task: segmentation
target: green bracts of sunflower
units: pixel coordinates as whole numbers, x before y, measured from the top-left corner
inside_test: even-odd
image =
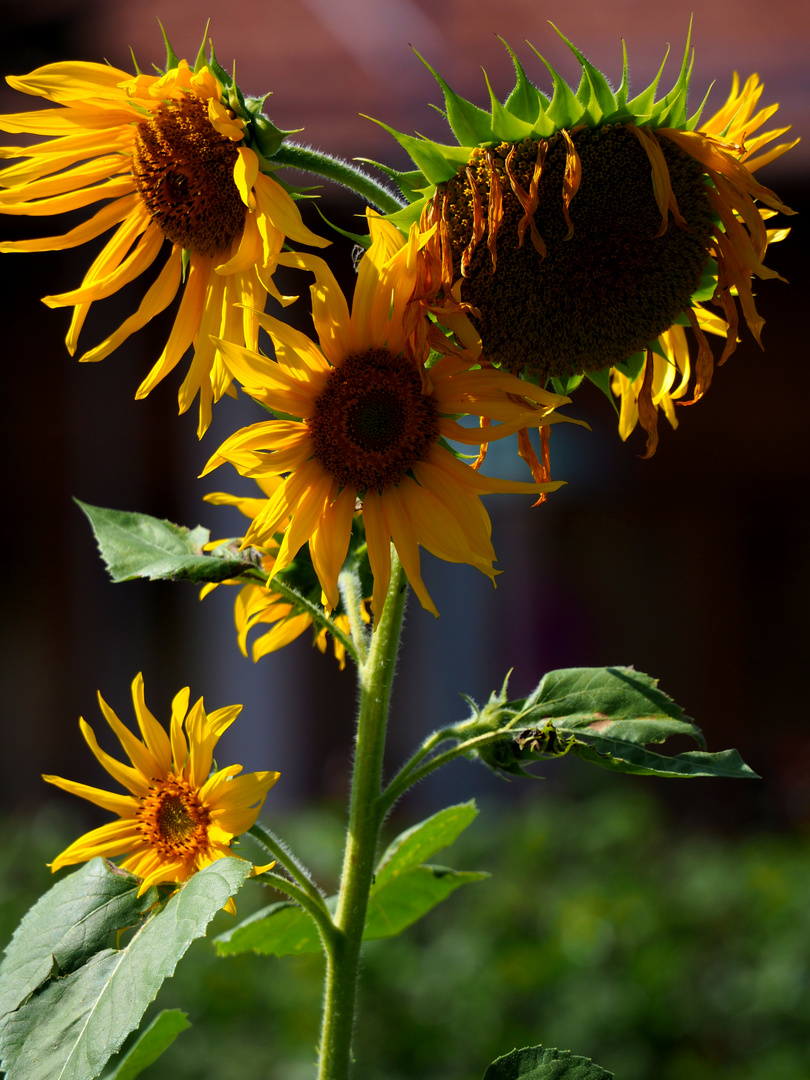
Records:
[[[416,220],[438,185],[449,180],[467,164],[474,148],[489,149],[503,143],[513,144],[528,140],[547,139],[562,130],[580,125],[593,128],[605,124],[631,123],[652,128],[673,127],[692,131],[698,122],[703,105],[687,120],[686,106],[693,59],[689,50],[689,34],[678,78],[670,92],[656,102],[655,95],[669,53],[668,49],[656,76],[644,91],[628,102],[627,52],[622,41],[623,59],[622,81],[615,93],[605,76],[551,23],[581,65],[583,75],[575,92],[535,48],[530,46],[548,70],[554,83],[551,100],[531,83],[512,48],[500,38],[510,55],[516,72],[516,85],[503,104],[498,100],[484,72],[491,101],[490,113],[455,93],[426,60],[417,54],[439,83],[445,99],[444,115],[459,145],[440,144],[422,137],[409,136],[371,117],[400,143],[418,167],[416,171],[400,172],[369,160],[395,181],[411,205],[388,217],[404,230]]]

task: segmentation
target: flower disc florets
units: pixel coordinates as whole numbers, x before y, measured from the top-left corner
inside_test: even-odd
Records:
[[[212,256],[227,250],[243,228],[246,207],[234,180],[234,166],[238,158],[238,150],[233,140],[221,134],[211,124],[206,104],[198,98],[189,95],[176,102],[161,103],[152,118],[139,123],[133,149],[133,172],[138,190],[154,221],[174,244],[204,256]]]
[[[721,365],[736,347],[740,311],[758,344],[763,321],[755,307],[751,279],[780,276],[763,263],[768,244],[787,235],[762,224],[775,212],[792,213],[774,193],[754,180],[754,171],[788,151],[796,141],[762,149],[788,129],[758,132],[777,107],[757,108],[762,86],[754,75],[741,87],[735,75],[729,100],[716,114],[701,123],[702,106],[690,117],[686,109],[692,61],[688,38],[678,78],[669,93],[656,97],[663,64],[652,84],[629,99],[626,54],[618,90],[562,35],[581,67],[579,87],[569,86],[541,56],[554,84],[550,99],[531,83],[513,52],[516,85],[503,103],[491,92],[489,113],[456,94],[431,67],[444,95],[444,112],[458,144],[441,144],[386,128],[412,157],[416,170],[400,172],[381,167],[399,186],[410,205],[389,216],[403,231],[416,219],[432,237],[424,252],[433,289],[431,308],[439,323],[477,357],[568,394],[587,375],[610,397],[611,389],[622,397],[622,437],[639,421],[648,434],[646,457],[655,451],[659,405],[675,425],[673,400],[684,395],[694,372],[693,402],[708,390],[716,363],[705,332],[725,336]],[[694,362],[672,333],[690,325],[698,348]],[[678,366],[677,388],[655,370],[658,361]],[[707,300],[722,310],[722,317],[702,307]]]
[[[650,181],[648,154],[630,128],[620,125],[603,127],[573,131],[569,137],[581,164],[582,180],[567,206],[563,197],[566,166],[571,156],[563,134],[477,152],[468,166],[439,189],[454,266],[461,267],[460,301],[471,304],[481,317],[474,320],[486,358],[517,373],[527,371],[541,380],[602,370],[639,351],[670,326],[689,304],[705,266],[713,222],[702,173],[694,160],[671,144],[662,148],[683,225],[677,225],[670,211],[667,230],[661,233],[661,214]],[[535,242],[528,242],[525,204],[534,183],[536,207],[529,223]],[[488,231],[475,243],[475,214],[489,221]],[[493,194],[501,203],[500,216],[492,210]]]
[[[314,457],[341,487],[351,486],[361,491],[369,489],[380,491],[399,482],[416,462],[426,459],[433,444],[439,437],[438,415],[434,399],[422,392],[422,382],[416,366],[403,356],[396,356],[381,347],[360,355],[351,355],[330,374],[326,389],[316,402],[314,413],[308,420]]]

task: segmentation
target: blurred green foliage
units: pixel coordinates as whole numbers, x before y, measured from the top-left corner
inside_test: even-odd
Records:
[[[364,963],[357,1075],[399,1080],[480,1080],[489,1061],[515,1047],[542,1042],[589,1056],[624,1080],[794,1080],[806,1076],[810,1054],[810,836],[764,833],[735,838],[677,830],[643,782],[614,780],[586,795],[565,795],[554,787],[525,789],[524,801],[509,808],[485,806],[478,820],[446,854],[449,865],[490,871],[493,879],[456,894],[399,938],[368,944]],[[153,1008],[182,1007],[194,1025],[143,1078],[177,1080],[312,1080],[323,964],[317,956],[275,959],[246,956],[218,959],[207,942],[196,942]],[[45,813],[32,822],[6,821],[0,868],[3,901],[0,929],[4,942],[29,903],[50,883],[44,864],[68,841],[63,817]],[[313,867],[325,887],[334,887],[342,837],[341,817],[323,810],[272,824]],[[240,919],[277,896],[249,882],[238,899]],[[232,925],[228,915],[219,915],[213,930]]]

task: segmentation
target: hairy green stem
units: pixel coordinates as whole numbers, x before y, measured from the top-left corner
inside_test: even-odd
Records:
[[[406,599],[406,579],[397,555],[392,547],[392,572],[385,604],[372,636],[367,659],[359,669],[360,699],[348,827],[338,903],[334,919],[337,935],[334,947],[327,955],[326,981],[323,1022],[321,1031],[319,1080],[348,1080],[352,1059],[351,1052],[361,945],[380,829],[384,815],[380,809],[383,756],[390,695]]]
[[[286,847],[278,837],[260,821],[256,821],[248,832],[290,875],[301,886],[312,902],[321,907],[330,917],[323,895],[312,880],[310,873]]]
[[[273,164],[293,168],[322,177],[346,187],[365,199],[383,213],[393,213],[401,209],[406,202],[396,197],[389,189],[360,169],[348,162],[294,143],[284,142],[271,159]]]
[[[415,767],[424,757],[423,746],[390,782],[380,796],[379,801],[380,812],[384,817],[400,797],[411,787],[423,779],[436,769],[472,750],[507,737],[503,729],[495,732],[487,732],[459,743],[450,749],[433,757],[420,767]],[[443,736],[434,743],[434,747],[450,736],[438,731],[432,738]]]
[[[359,576],[355,570],[344,570],[339,574],[338,583],[344,610],[349,620],[351,635],[356,651],[355,655],[359,668],[367,661],[369,643],[369,633],[362,615],[363,605],[362,589]]]
[[[324,628],[338,641],[342,644],[355,663],[361,663],[354,640],[335,623],[320,605],[310,600],[288,585],[278,576],[268,582],[269,575],[259,567],[251,566],[240,575],[239,580],[255,582],[264,586],[280,595],[301,611],[309,615],[317,626]]]
[[[334,948],[337,938],[337,933],[330,914],[327,908],[313,902],[309,894],[294,883],[281,875],[270,871],[265,871],[261,876],[262,881],[288,896],[308,912],[316,924],[321,936],[328,957]]]

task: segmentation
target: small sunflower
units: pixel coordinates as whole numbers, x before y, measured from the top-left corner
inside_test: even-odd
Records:
[[[694,401],[708,390],[715,362],[703,330],[721,328],[726,340],[720,364],[734,351],[737,339],[737,300],[758,343],[763,321],[755,309],[751,279],[780,276],[762,264],[769,241],[785,234],[767,232],[763,221],[775,212],[792,213],[773,192],[754,181],[754,170],[796,145],[785,142],[759,153],[788,128],[755,134],[778,106],[755,110],[763,87],[753,75],[740,90],[738,78],[724,107],[705,124],[685,111],[692,62],[688,42],[678,79],[669,94],[655,100],[660,75],[639,95],[628,101],[627,57],[618,91],[564,37],[582,68],[581,85],[574,91],[544,59],[555,86],[551,101],[535,88],[512,52],[517,84],[503,105],[491,93],[490,113],[457,96],[434,71],[444,94],[447,120],[460,145],[443,145],[388,129],[413,158],[418,170],[406,174],[384,170],[397,181],[411,205],[390,217],[404,229],[419,219],[423,229],[438,226],[425,255],[442,267],[435,308],[441,321],[475,351],[499,367],[568,393],[586,374],[609,395],[611,368],[618,374],[612,385],[620,391],[640,379],[638,416],[648,435],[647,456],[654,451],[657,438],[653,393],[656,359],[669,357],[664,336],[677,326],[691,326],[697,341]],[[708,299],[722,308],[722,320],[701,306]]]
[[[371,246],[360,262],[351,313],[338,283],[320,259],[312,292],[313,318],[320,347],[302,333],[270,317],[259,318],[275,344],[275,362],[227,341],[219,344],[233,373],[248,394],[285,419],[266,421],[237,432],[210,458],[205,473],[228,460],[243,474],[259,479],[285,477],[250,527],[243,543],[265,546],[278,531],[285,530],[272,573],[284,570],[307,541],[328,609],[338,607],[337,578],[346,557],[355,513],[362,512],[373,579],[372,611],[379,616],[390,578],[390,541],[395,546],[406,573],[423,606],[437,614],[420,575],[419,544],[446,561],[470,563],[494,579],[490,523],[479,496],[496,492],[538,493],[558,487],[559,483],[525,483],[485,477],[455,456],[444,439],[477,447],[529,427],[542,427],[563,419],[553,410],[568,399],[524,383],[513,376],[459,355],[442,355],[427,369],[431,325],[415,292],[421,279],[418,252],[427,239],[414,224],[406,241],[394,226],[369,212]],[[463,414],[499,423],[495,426],[465,428],[456,418]]]
[[[120,820],[95,829],[76,840],[50,863],[52,871],[100,856],[111,858],[126,854],[120,867],[142,878],[141,893],[154,884],[182,882],[220,858],[235,855],[230,846],[232,840],[253,827],[267,793],[279,777],[279,772],[256,772],[237,777],[242,767],[236,764],[212,772],[214,745],[240,712],[241,706],[229,706],[207,714],[201,698],[189,711],[189,688],[182,689],[174,698],[168,734],[145,705],[143,680],[140,673],[132,683],[133,703],[142,739],[135,737],[99,695],[101,710],[132,763],[122,764],[101,749],[90,726],[80,718],[80,729],[91,750],[106,771],[130,792],[125,796],[45,774],[43,780],[117,814]],[[225,910],[236,912],[232,899]],[[270,868],[254,867],[254,874]]]
[[[73,248],[115,229],[77,289],[43,298],[46,306],[74,308],[66,343],[71,356],[77,351],[80,332],[92,303],[111,295],[152,267],[168,240],[172,251],[134,314],[101,343],[78,357],[83,361],[101,361],[183,292],[177,315],[164,350],[135,395],[141,399],[176,366],[191,345],[192,363],[179,391],[180,412],[186,411],[199,393],[199,434],[209,426],[212,404],[229,389],[231,378],[210,338],[213,333],[255,348],[258,330],[254,309],[262,309],[268,293],[284,304],[295,298],[281,296],[272,279],[285,239],[322,248],[328,243],[305,227],[296,204],[281,184],[260,169],[269,168],[265,155],[286,136],[260,114],[260,104],[245,98],[212,57],[207,63],[202,50],[193,69],[170,50],[164,75],[134,77],[104,64],[59,62],[7,80],[14,89],[47,99],[60,107],[0,116],[0,130],[48,136],[35,146],[0,147],[0,157],[24,159],[0,172],[0,213],[37,216],[58,214],[104,202],[89,220],[63,235],[35,240],[0,243],[0,251],[35,251]]]
[[[206,598],[219,584],[240,586],[234,605],[234,617],[238,645],[243,655],[248,656],[247,640],[251,631],[268,625],[272,628],[254,639],[251,652],[254,663],[267,654],[280,650],[295,640],[313,624],[312,616],[298,608],[280,593],[264,585],[252,583],[245,584],[236,580],[207,584],[201,589],[200,598]],[[210,504],[234,506],[252,521],[265,509],[268,500],[283,482],[279,476],[265,478],[260,484],[264,497],[237,496],[222,492],[211,493],[203,497]],[[305,577],[307,581],[296,581],[296,587],[317,602],[322,598],[320,585],[309,560],[302,560],[300,551],[295,563],[304,562],[308,564],[305,571],[296,577]],[[270,546],[260,549],[261,564],[265,573],[272,574],[282,537],[276,535],[270,542]],[[313,645],[322,653],[326,651],[328,634],[325,626],[315,629]],[[333,649],[341,670],[345,669],[345,647],[340,640],[333,639]],[[351,630],[347,616],[339,612],[331,616],[337,625],[348,634]],[[364,604],[362,610],[364,621],[371,621]],[[208,549],[220,545],[220,541],[208,543]]]

